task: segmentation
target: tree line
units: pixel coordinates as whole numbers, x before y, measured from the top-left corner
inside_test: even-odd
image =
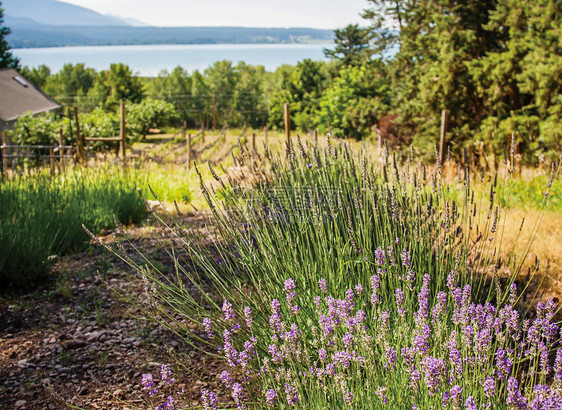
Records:
[[[365,26],[351,25],[334,31],[335,45],[324,51],[330,62],[303,60],[295,66],[283,65],[271,73],[260,66],[220,61],[202,71],[188,72],[180,67],[152,78],[138,78],[124,64],[113,64],[110,69],[99,72],[80,64],[64,66],[60,72],[52,74],[46,66],[23,70],[23,74],[59,101],[79,106],[82,111],[101,110],[112,112],[122,98],[138,104],[147,97],[173,104],[177,120],[210,126],[215,119],[219,127],[225,122],[230,126],[283,127],[283,103],[290,102],[293,129],[303,132],[315,129],[342,137],[366,138],[375,136],[377,132],[391,145],[404,147],[411,143],[422,153],[430,154],[439,138],[442,110],[447,112],[446,143],[457,156],[464,149],[501,154],[512,133],[520,152],[532,153],[525,159],[534,162],[557,157],[562,147],[562,3],[557,0],[539,0],[532,2],[519,0],[449,1],[369,0],[364,14]]]

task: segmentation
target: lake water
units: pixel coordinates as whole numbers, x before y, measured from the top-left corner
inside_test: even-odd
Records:
[[[156,76],[161,70],[166,69],[170,71],[179,64],[191,73],[194,69],[203,70],[218,60],[230,60],[235,64],[240,61],[255,65],[262,65],[269,70],[273,70],[283,64],[295,64],[303,59],[324,60],[323,48],[332,46],[328,44],[214,44],[212,45],[148,45],[102,46],[16,49],[13,49],[14,54],[21,59],[21,64],[31,67],[36,67],[42,64],[48,65],[53,73],[59,71],[65,63],[84,63],[89,67],[99,70],[108,69],[111,63],[121,62],[130,66],[132,70],[142,76]]]

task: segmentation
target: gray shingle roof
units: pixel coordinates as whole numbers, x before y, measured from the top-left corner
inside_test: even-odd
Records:
[[[54,100],[45,94],[15,70],[10,68],[0,69],[0,120],[6,122],[13,121],[25,113],[30,111],[34,114],[50,111],[61,107]]]

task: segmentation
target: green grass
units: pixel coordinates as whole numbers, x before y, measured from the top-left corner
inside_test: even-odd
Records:
[[[5,286],[27,287],[33,285],[35,281],[46,277],[50,266],[59,255],[83,249],[87,244],[88,237],[82,227],[82,223],[97,234],[101,229],[114,227],[114,215],[121,224],[139,223],[146,216],[146,208],[141,196],[137,180],[127,173],[115,168],[101,168],[99,169],[70,169],[62,175],[53,177],[46,173],[11,179],[0,186],[0,283]]]

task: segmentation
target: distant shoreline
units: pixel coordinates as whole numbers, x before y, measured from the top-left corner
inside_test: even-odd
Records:
[[[295,42],[257,42],[247,43],[243,42],[237,43],[232,42],[228,43],[219,43],[221,42],[213,43],[126,43],[104,44],[99,44],[93,45],[89,44],[75,45],[67,45],[51,46],[47,45],[43,46],[10,47],[14,50],[36,49],[59,48],[93,47],[103,47],[126,46],[148,46],[152,45],[157,46],[175,46],[190,45],[195,46],[199,45],[204,46],[208,46],[215,45],[219,46],[238,45],[244,46],[253,45],[259,46],[260,45],[320,45],[333,46],[333,41],[323,41]]]
[[[36,24],[16,24],[11,27],[12,31],[8,40],[13,49],[85,46],[106,46],[121,45],[125,46],[142,45],[200,45],[223,44],[329,44],[333,42],[333,30],[305,28],[257,28],[235,27],[137,27],[115,26],[56,26]]]

